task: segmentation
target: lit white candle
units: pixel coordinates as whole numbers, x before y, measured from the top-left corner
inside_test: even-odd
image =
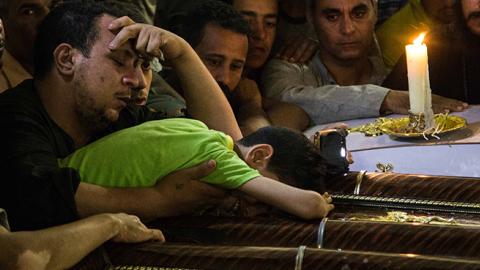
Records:
[[[408,73],[409,92],[410,110],[411,114],[425,114],[426,107],[427,103],[431,103],[430,84],[428,74],[428,54],[426,45],[422,43],[426,33],[422,33],[412,44],[406,46],[407,67]]]

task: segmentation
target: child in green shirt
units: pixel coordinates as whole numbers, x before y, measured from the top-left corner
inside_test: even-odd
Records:
[[[210,130],[201,121],[186,119],[167,119],[165,120],[153,121],[111,134],[80,149],[65,159],[59,160],[60,166],[74,168],[79,172],[82,181],[93,184],[111,187],[141,187],[152,186],[173,171],[193,166],[206,160],[216,160],[216,170],[206,177],[202,178],[202,181],[228,189],[237,189],[258,200],[300,217],[308,219],[324,217],[334,206],[330,204],[331,199],[327,194],[321,195],[313,191],[301,189],[319,186],[324,176],[325,170],[324,160],[310,141],[301,134],[284,128],[266,127],[234,143],[231,137],[221,132]]]

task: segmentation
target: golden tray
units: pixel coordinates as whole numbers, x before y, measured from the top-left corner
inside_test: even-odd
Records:
[[[388,135],[405,138],[421,137],[425,135],[437,135],[449,132],[460,129],[466,127],[467,123],[465,119],[458,116],[441,114],[437,114],[433,117],[435,118],[436,127],[440,127],[436,132],[435,129],[428,130],[424,133],[416,132],[407,133],[403,131],[408,128],[409,121],[409,117],[397,118],[391,118],[387,120],[381,124],[380,129],[383,133]]]

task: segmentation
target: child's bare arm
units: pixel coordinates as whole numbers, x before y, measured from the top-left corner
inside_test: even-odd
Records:
[[[243,185],[238,189],[249,195],[267,204],[271,205],[296,216],[306,219],[312,219],[325,217],[334,207],[331,203],[331,199],[327,194],[323,196],[316,192],[308,190],[304,190],[290,186],[272,179],[260,176],[253,179]]]

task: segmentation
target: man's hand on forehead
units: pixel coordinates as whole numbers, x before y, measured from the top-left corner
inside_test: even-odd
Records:
[[[149,25],[136,23],[128,17],[124,16],[113,21],[109,26],[109,30],[114,33],[117,32],[116,37],[109,43],[109,48],[113,50],[117,49],[127,42],[133,40],[134,49],[143,59],[147,58],[159,57],[161,54],[160,47],[161,43],[160,34],[158,31],[154,31],[150,28],[157,28]]]
[[[148,58],[149,59],[158,58],[163,59],[164,55],[166,60],[175,60],[183,55],[189,46],[183,39],[172,33],[154,26],[146,24],[142,24],[136,23],[128,17],[125,16],[112,21],[108,27],[111,32],[115,34],[114,39],[110,42],[109,47],[113,51],[119,48],[128,42],[133,42],[133,48],[137,54],[142,55],[142,59]],[[152,62],[159,62],[155,60]]]

